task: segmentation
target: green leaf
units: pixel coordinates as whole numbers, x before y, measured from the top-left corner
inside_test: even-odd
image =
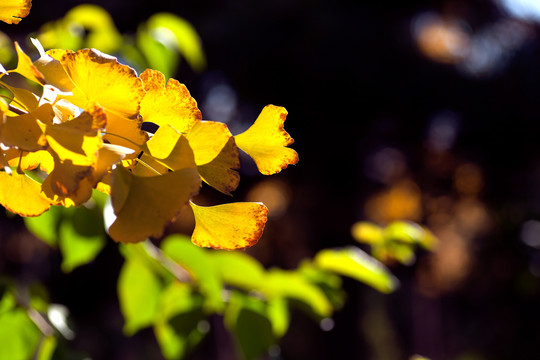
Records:
[[[58,240],[58,226],[60,219],[63,215],[64,208],[56,206],[53,206],[47,211],[37,217],[24,217],[24,222],[28,230],[37,237],[48,244],[52,247],[56,247]]]
[[[99,6],[90,4],[82,4],[71,9],[64,18],[64,23],[72,29],[77,26],[82,29],[78,30],[83,34],[87,31],[87,34],[85,46],[89,48],[95,48],[103,52],[108,53],[115,52],[121,44],[122,40],[121,36],[117,30],[111,17],[107,11]]]
[[[273,334],[272,324],[268,317],[266,309],[266,305],[264,301],[236,291],[231,291],[231,296],[224,315],[224,321],[227,328],[234,334],[237,344],[240,349],[244,359],[248,360],[255,359],[268,350],[268,348],[276,342],[275,338]]]
[[[37,360],[48,360],[52,359],[52,357],[57,345],[57,339],[53,336],[49,336],[43,338],[40,345],[37,357]]]
[[[39,330],[29,317],[23,308],[16,307],[8,311],[0,313],[0,337],[2,346],[0,346],[0,360],[25,360],[30,359],[35,352],[38,345],[41,334]]]
[[[272,331],[276,338],[280,338],[285,335],[289,327],[290,321],[290,315],[288,303],[286,299],[279,297],[275,297],[277,298],[270,299],[267,304],[267,315],[271,323],[272,327]]]
[[[226,284],[246,290],[246,291],[259,290],[264,286],[266,274],[266,271],[260,263],[252,257],[242,252],[220,251],[213,251],[208,253],[211,259],[214,263],[218,272],[223,280]]]
[[[128,336],[130,336],[140,329],[149,326],[153,324],[158,313],[162,287],[160,280],[145,264],[135,259],[128,258],[125,262],[121,270],[117,286],[120,308],[125,320],[124,327],[124,333]]]
[[[74,208],[72,215],[60,223],[60,235],[59,246],[63,256],[62,269],[65,272],[70,272],[77,267],[85,264],[93,260],[105,245],[105,235],[102,214],[96,209],[92,210],[82,206]]]
[[[317,316],[323,318],[328,317],[332,314],[333,310],[331,303],[319,287],[310,282],[298,272],[281,270],[277,269],[273,269],[268,272],[267,283],[264,291],[270,300],[275,297],[284,297],[299,301],[304,304]]]
[[[173,14],[169,13],[158,13],[151,16],[147,22],[148,28],[153,37],[161,40],[161,42],[174,44],[175,46],[186,60],[192,69],[199,71],[203,70],[206,65],[205,57],[199,37],[196,31],[192,25],[184,19]]]
[[[330,301],[335,309],[341,308],[344,304],[346,294],[342,287],[342,278],[339,276],[326,270],[321,269],[313,265],[311,261],[305,260],[299,265],[298,272],[301,274],[309,281],[313,283],[319,287]]]
[[[209,256],[207,251],[192,244],[190,239],[186,236],[180,235],[174,235],[166,237],[161,245],[162,251],[174,261],[189,271],[196,282],[199,289],[206,298],[205,307],[207,310],[220,312],[224,307],[222,296],[223,285],[220,275],[214,265]]]
[[[160,71],[164,74],[165,78],[169,78],[175,75],[176,70],[179,59],[178,53],[171,47],[153,37],[145,26],[141,26],[138,28],[136,42],[137,46],[143,54],[148,64],[149,68]]]
[[[194,294],[189,285],[177,282],[173,282],[163,291],[158,318],[154,327],[154,332],[161,349],[162,353],[166,359],[176,359],[184,357],[190,349],[197,345],[207,332],[207,328],[201,327],[201,322],[204,322],[203,301],[202,295]]]
[[[381,292],[386,293],[392,292],[398,286],[399,282],[384,265],[358,248],[353,246],[349,247],[336,249],[325,249],[317,253],[313,261],[316,266],[322,269],[330,271],[340,275],[347,276],[362,282],[372,287]]]

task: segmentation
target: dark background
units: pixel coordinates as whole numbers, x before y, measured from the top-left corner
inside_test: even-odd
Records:
[[[415,266],[389,265],[402,284],[395,293],[386,296],[348,279],[344,284],[348,297],[345,307],[335,315],[335,327],[327,333],[303,313],[295,312],[290,330],[281,343],[282,359],[405,359],[414,354],[440,359],[536,359],[540,342],[540,280],[538,243],[533,220],[540,216],[540,48],[538,23],[513,18],[493,1],[406,1],[396,5],[381,1],[181,1],[91,1],[108,9],[121,33],[134,33],[138,25],[155,12],[170,11],[191,22],[201,37],[208,63],[206,71],[197,74],[184,63],[175,77],[187,85],[208,120],[210,90],[217,85],[227,86],[236,100],[230,127],[233,131],[249,124],[266,104],[284,105],[290,114],[285,125],[300,156],[300,163],[273,177],[292,193],[286,214],[270,220],[262,240],[252,251],[265,265],[295,268],[302,258],[311,257],[318,249],[353,244],[349,228],[358,220],[388,221],[392,220],[369,209],[370,198],[409,181],[422,210],[413,214],[403,211],[403,216],[427,225],[440,237],[441,247],[435,254],[420,252]],[[19,246],[34,246],[38,250],[26,259],[6,243],[21,230],[19,219],[2,219],[2,270],[27,280],[37,278],[51,288],[52,301],[65,304],[71,311],[78,336],[71,347],[96,359],[142,359],[160,356],[150,330],[126,339],[121,334],[122,321],[116,301],[115,287],[121,260],[112,242],[94,263],[65,276],[58,271],[59,256],[25,239]],[[469,37],[484,46],[488,64],[490,50],[499,47],[498,57],[491,59],[493,66],[468,70],[465,59],[440,60],[419,48],[413,25],[427,12],[458,24]],[[23,39],[45,22],[59,18],[82,1],[34,0],[31,14],[16,27],[0,26],[0,30]],[[214,329],[191,358],[234,359],[233,350],[218,320],[212,323]],[[245,198],[251,187],[265,179],[251,171],[248,163],[235,199]],[[459,175],[465,173],[465,185],[460,187]],[[497,33],[500,24],[511,26]]]

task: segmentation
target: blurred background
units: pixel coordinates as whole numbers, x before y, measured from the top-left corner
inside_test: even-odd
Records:
[[[344,308],[335,314],[333,326],[323,328],[299,311],[294,313],[291,327],[281,344],[282,359],[406,359],[417,353],[435,360],[530,359],[537,356],[540,339],[540,37],[540,2],[533,0],[413,0],[394,5],[378,1],[281,0],[267,1],[229,0],[216,1],[134,0],[80,1],[34,0],[30,15],[14,27],[1,23],[0,28],[28,48],[27,35],[38,31],[44,23],[62,18],[72,7],[82,3],[98,4],[109,12],[119,33],[132,33],[154,13],[168,11],[185,18],[199,34],[206,58],[206,66],[196,69],[183,61],[173,76],[188,87],[206,119],[226,122],[234,135],[248,127],[267,103],[284,106],[289,112],[285,127],[294,139],[300,162],[270,179],[259,175],[247,158],[243,159],[241,183],[234,200],[263,201],[271,210],[264,236],[249,252],[269,267],[293,268],[322,248],[352,244],[351,226],[362,219],[383,225],[395,219],[411,220],[427,226],[440,240],[435,252],[419,252],[413,266],[387,263],[402,285],[389,296],[352,281],[343,284],[348,295]],[[77,332],[72,348],[95,359],[143,359],[160,357],[151,329],[126,339],[121,333],[122,319],[118,309],[115,286],[122,260],[111,241],[93,263],[62,275],[59,256],[24,230],[22,220],[2,215],[0,237],[0,273],[23,279],[41,281],[50,289],[52,301],[69,307]],[[218,321],[214,329],[190,359],[234,359],[230,342]],[[200,197],[209,203],[231,199],[205,189]],[[189,232],[189,221],[173,224],[168,231]]]

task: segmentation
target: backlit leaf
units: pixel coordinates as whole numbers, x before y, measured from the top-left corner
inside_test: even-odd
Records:
[[[157,39],[168,38],[164,43],[173,43],[178,49],[181,54],[192,68],[197,71],[201,70],[205,67],[206,63],[204,54],[198,34],[191,24],[184,19],[170,13],[159,13],[151,16],[148,20],[147,24],[149,32]]]
[[[3,0],[0,6],[0,20],[9,24],[18,24],[22,18],[26,17],[29,13],[31,8],[31,0]]]
[[[24,360],[31,359],[38,345],[41,334],[38,328],[29,317],[24,308],[20,307],[16,307],[9,311],[0,313],[0,339],[2,339],[2,346],[0,346],[0,359],[5,360]]]
[[[147,152],[158,162],[173,171],[178,169],[187,168],[185,167],[195,168],[196,166],[193,152],[188,141],[185,136],[170,125],[166,125],[161,127],[160,127],[153,137],[147,142],[146,147]]]
[[[140,101],[144,95],[144,91],[141,81],[133,69],[125,65],[120,64],[115,57],[103,53],[94,49],[85,49],[75,52],[66,52],[59,58],[60,54],[48,53],[61,62],[75,86],[72,90],[74,96],[64,96],[67,100],[84,109],[91,103],[97,103],[108,111],[121,117],[134,120],[138,117]]]
[[[246,202],[226,204],[208,207],[198,206],[190,202],[195,218],[195,228],[192,235],[192,240],[194,244],[203,247],[211,247],[217,249],[233,250],[248,247],[254,245],[262,235],[267,218],[268,209],[261,203],[252,203]]]
[[[16,69],[12,71],[17,73],[39,84],[45,84],[45,79],[43,75],[34,65],[32,61],[28,55],[27,56],[16,41],[15,46],[18,57],[18,63]]]
[[[209,121],[200,121],[195,124],[189,133],[187,137],[195,155],[195,161],[198,167],[198,171],[205,182],[222,192],[229,195],[237,188],[240,178],[238,172],[234,170],[240,168],[238,149],[232,136],[226,125],[222,123]]]
[[[268,273],[267,282],[267,293],[270,298],[279,297],[284,297],[296,300],[306,305],[310,311],[317,316],[322,318],[329,317],[332,313],[333,309],[331,303],[320,288],[309,281],[299,273],[291,271],[286,271],[277,269],[273,269]]]
[[[230,300],[224,316],[224,322],[226,326],[234,335],[243,356],[242,358],[247,360],[258,359],[271,345],[275,344],[276,340],[274,336],[272,326],[266,310],[266,303],[242,293],[236,291],[232,291]]]
[[[96,166],[98,153],[103,144],[100,133],[97,129],[104,127],[106,122],[106,116],[101,107],[91,107],[89,112],[84,112],[78,117],[70,121],[59,124],[55,124],[47,126],[46,131],[46,137],[51,150],[56,154],[61,162],[69,161],[71,164],[79,166]]]
[[[96,209],[91,209],[81,206],[73,209],[72,215],[60,223],[60,234],[59,247],[62,253],[63,259],[61,267],[64,272],[70,272],[77,267],[85,264],[93,260],[105,245],[105,241],[103,220],[100,212]]]
[[[158,277],[143,263],[134,259],[127,258],[121,270],[118,282],[118,295],[120,304],[120,308],[125,320],[124,327],[124,333],[129,336],[133,334],[140,329],[152,325],[155,319],[159,309],[160,297],[162,285]]]
[[[218,273],[226,284],[249,291],[254,290],[260,290],[260,288],[264,286],[266,280],[265,277],[266,275],[264,267],[252,257],[242,252],[214,251],[208,253],[214,265],[218,270]]]
[[[0,128],[0,142],[7,147],[17,147],[18,149],[32,152],[45,149],[47,145],[46,137],[43,131],[45,127],[44,123],[51,122],[54,117],[54,113],[50,104],[46,103],[30,113],[28,113],[14,117],[6,116],[3,123]]]
[[[397,280],[384,265],[367,254],[357,247],[347,247],[338,249],[325,249],[317,253],[314,259],[314,264],[318,267],[335,273],[340,275],[347,276],[362,282],[370,286],[383,293],[389,293],[396,289],[399,284]]]
[[[141,114],[145,122],[151,122],[159,126],[161,126],[169,124],[181,133],[188,133],[192,126],[202,118],[201,113],[197,106],[195,99],[193,99],[185,86],[174,79],[169,79],[166,85],[164,75],[158,71],[147,69],[140,76],[143,82],[146,93],[141,103]]]
[[[161,349],[162,353],[166,359],[177,359],[181,358],[202,339],[206,332],[198,326],[205,317],[202,307],[203,299],[201,295],[194,293],[189,285],[177,282],[172,282],[162,293],[159,314],[154,328],[154,332]]]
[[[122,117],[112,113],[107,113],[107,119],[106,134],[103,139],[113,144],[123,146],[138,151],[133,155],[136,156],[140,150],[140,146],[144,144],[147,140],[147,134],[140,130],[142,122],[140,118],[132,119]]]
[[[39,216],[35,217],[24,217],[24,222],[27,229],[38,238],[51,246],[56,246],[58,241],[59,234],[58,233],[58,228],[59,222],[62,217],[65,210],[61,207],[52,206],[50,209]]]
[[[21,175],[14,171],[11,175],[4,172],[0,172],[0,202],[5,208],[14,213],[24,216],[37,216],[49,209],[52,203],[41,194],[41,185],[34,180],[25,175]]]
[[[284,129],[284,124],[287,114],[285,108],[272,105],[268,105],[262,111],[252,126],[244,132],[235,136],[236,145],[253,158],[260,172],[265,175],[269,175],[277,173],[291,164],[296,164],[298,161],[298,154],[292,149],[285,147],[293,143],[293,139],[289,135]]]
[[[121,166],[117,166],[113,173],[111,194],[113,207],[117,218],[109,229],[110,236],[117,242],[130,243],[142,241],[151,236],[158,237],[163,233],[163,227],[174,218],[191,197],[198,193],[200,185],[200,177],[194,168],[187,168],[172,172],[163,175],[150,177],[137,177]]]
[[[162,251],[174,261],[184,268],[190,273],[201,293],[206,296],[205,303],[205,308],[214,311],[221,311],[223,308],[222,290],[223,286],[221,279],[220,269],[217,268],[211,258],[209,253],[202,249],[193,245],[186,236],[178,235],[171,235],[166,238],[161,245]]]

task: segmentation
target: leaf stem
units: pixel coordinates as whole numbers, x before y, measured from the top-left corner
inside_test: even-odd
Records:
[[[150,170],[154,172],[158,175],[162,175],[161,173],[148,164],[142,160],[138,158],[135,159],[141,164],[146,167]]]
[[[143,150],[144,144],[141,145],[136,143],[130,139],[120,135],[114,133],[106,132],[102,132],[102,134],[106,135],[115,136],[129,142],[130,143],[138,147],[139,149]]]

